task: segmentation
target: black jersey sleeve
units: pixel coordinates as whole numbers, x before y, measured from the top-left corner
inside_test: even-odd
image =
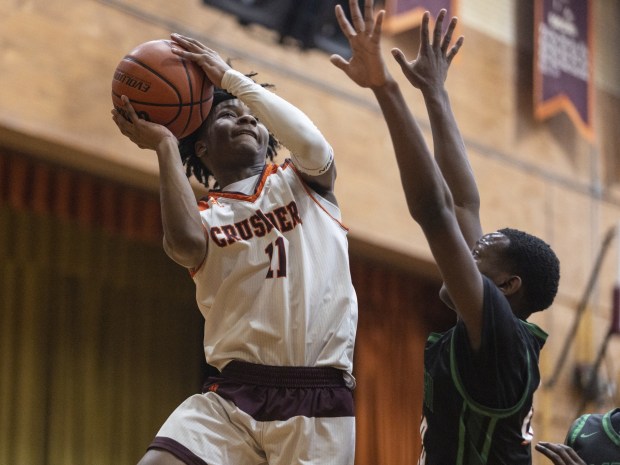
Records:
[[[490,279],[483,276],[484,284],[483,313],[483,324],[481,345],[478,351],[474,351],[470,346],[465,325],[462,321],[458,322],[454,333],[456,348],[457,364],[461,378],[468,393],[476,402],[487,407],[497,409],[505,409],[513,407],[523,395],[528,383],[528,333],[523,324],[514,314],[506,298]]]

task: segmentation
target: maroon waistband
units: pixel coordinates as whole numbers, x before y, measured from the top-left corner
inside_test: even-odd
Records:
[[[254,364],[241,361],[231,361],[226,365],[222,371],[221,376],[225,378],[230,378],[245,384],[250,384],[274,387],[304,388],[323,387],[340,387],[345,386],[344,375],[344,371],[331,367],[308,367],[286,366],[277,366]]]

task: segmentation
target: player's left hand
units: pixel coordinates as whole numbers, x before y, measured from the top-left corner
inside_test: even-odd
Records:
[[[446,32],[442,38],[442,26],[447,11],[443,8],[438,15],[434,29],[432,43],[429,36],[429,23],[430,15],[428,11],[424,12],[421,29],[421,41],[417,58],[409,63],[403,52],[397,48],[392,49],[392,54],[401,67],[404,74],[414,87],[424,91],[442,88],[447,76],[448,68],[465,40],[463,36],[459,37],[455,44],[449,48],[457,21],[457,17],[453,17]]]
[[[535,445],[536,450],[551,460],[554,465],[587,465],[577,454],[571,447],[563,444],[543,442],[542,441]]]
[[[363,16],[356,0],[349,0],[351,15],[351,23],[347,18],[341,6],[336,4],[335,12],[338,23],[352,50],[352,58],[347,61],[342,56],[335,54],[330,57],[331,63],[345,72],[350,79],[360,86],[366,88],[377,88],[385,85],[390,77],[381,54],[380,43],[383,19],[385,14],[383,9],[374,18],[373,0],[365,0]]]
[[[227,70],[232,68],[216,51],[206,46],[197,40],[176,33],[172,33],[170,38],[183,49],[172,48],[172,52],[176,55],[194,62],[201,67],[211,82],[217,87],[221,87],[221,82],[224,75]]]

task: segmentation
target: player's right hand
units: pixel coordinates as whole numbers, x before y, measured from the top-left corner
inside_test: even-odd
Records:
[[[562,444],[544,442],[540,441],[535,447],[536,450],[550,459],[554,465],[587,465],[570,446]]]
[[[172,137],[178,145],[176,138],[169,129],[162,125],[147,121],[139,117],[130,102],[127,96],[124,95],[120,97],[124,105],[119,109],[114,108],[112,111],[112,117],[120,131],[140,148],[155,150],[157,147],[166,137]]]
[[[346,73],[349,78],[361,87],[374,89],[385,85],[391,78],[385,65],[381,52],[380,44],[382,31],[382,27],[385,11],[381,10],[375,18],[373,4],[373,0],[365,0],[363,15],[356,0],[349,0],[351,18],[350,22],[340,5],[336,5],[335,10],[336,17],[341,30],[349,43],[352,53],[350,60],[346,60],[342,56],[335,54],[330,57],[331,63]]]

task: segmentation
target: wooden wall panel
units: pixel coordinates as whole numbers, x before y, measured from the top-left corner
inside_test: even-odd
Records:
[[[356,465],[399,464],[417,463],[420,447],[420,426],[423,392],[423,350],[429,331],[442,331],[454,323],[454,313],[440,303],[438,297],[439,281],[414,273],[365,259],[352,257],[353,280],[357,291],[360,311],[354,371],[357,380],[356,399],[358,435],[356,457]]]
[[[101,180],[4,152],[2,156],[1,185],[18,176],[29,189],[11,188],[0,199],[0,403],[0,463],[28,465],[136,463],[165,418],[184,398],[200,389],[202,372],[201,317],[195,303],[193,284],[186,272],[167,258],[161,249],[161,240],[153,241],[153,231],[143,235],[136,226],[144,222],[143,215],[158,215],[159,209],[140,210],[142,204],[158,205],[156,197],[119,185],[111,185],[117,204],[132,198],[133,205],[117,207],[124,221],[117,221],[109,231],[101,221],[95,221],[89,207],[99,211],[102,199],[93,195]],[[90,192],[88,208],[79,206],[78,195]]]

